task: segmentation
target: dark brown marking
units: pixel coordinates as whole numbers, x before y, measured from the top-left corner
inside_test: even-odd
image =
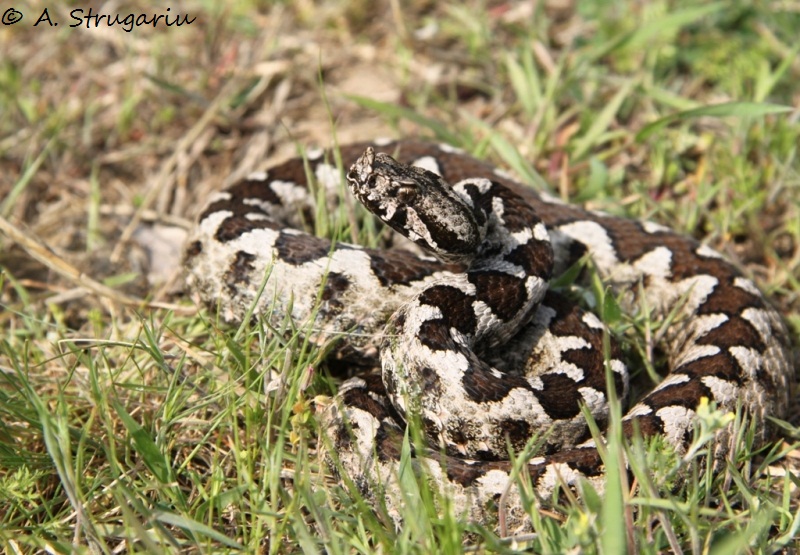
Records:
[[[421,343],[427,347],[435,351],[452,350],[455,345],[449,332],[449,328],[444,320],[441,319],[425,320],[420,326],[418,336]]]
[[[622,426],[623,434],[627,437],[632,437],[634,433],[638,430],[642,437],[650,437],[664,433],[663,421],[652,413],[647,415],[643,415],[629,420],[623,421]]]
[[[345,306],[342,299],[350,284],[350,281],[346,275],[336,272],[329,272],[323,279],[321,299],[327,303],[328,313],[337,314],[343,311]]]
[[[508,321],[517,316],[521,308],[528,300],[527,292],[523,280],[517,277],[498,271],[483,270],[468,272],[468,280],[476,286],[476,298],[488,305],[494,314],[504,321]]]
[[[506,419],[498,423],[495,432],[497,436],[507,438],[512,448],[517,452],[522,451],[533,434],[531,427],[525,420]]]
[[[508,261],[522,268],[525,273],[529,275],[539,276],[544,280],[549,280],[552,274],[552,269],[554,261],[554,256],[550,243],[531,240],[531,242],[517,246],[505,256]]]
[[[556,311],[549,325],[550,332],[559,337],[576,336],[586,339],[590,346],[586,348],[566,350],[561,357],[584,371],[584,378],[579,384],[606,393],[605,364],[603,352],[603,331],[590,327],[583,322],[582,318],[584,311],[563,296],[549,290],[542,304]],[[622,353],[618,342],[610,338],[610,358],[615,359],[621,359]],[[619,394],[623,393],[623,377],[614,372],[615,389]]]
[[[477,324],[476,317],[472,305],[474,298],[455,287],[447,285],[436,285],[425,290],[421,293],[418,299],[420,303],[439,308],[442,313],[442,324],[447,331],[451,326],[463,334],[474,334]]]
[[[223,243],[231,241],[239,237],[248,232],[258,229],[264,229],[279,230],[283,227],[274,221],[266,219],[253,220],[240,216],[230,216],[221,223],[215,234],[216,239]]]
[[[478,402],[494,402],[503,400],[513,389],[518,388],[532,390],[531,386],[524,378],[507,374],[499,379],[492,374],[489,366],[475,357],[471,357],[469,366],[462,376],[462,384],[467,395],[472,400]]]
[[[256,213],[265,214],[264,210],[258,206],[250,205],[243,203],[244,199],[256,198],[270,204],[281,206],[280,199],[269,186],[269,181],[246,180],[246,179],[237,183],[225,191],[231,197],[226,199],[222,198],[208,205],[200,216],[201,221],[211,214],[221,211],[228,211],[232,213],[232,216],[244,216],[249,213]]]
[[[309,262],[327,258],[331,251],[331,242],[325,239],[315,237],[304,234],[292,234],[281,232],[275,242],[274,246],[281,261],[296,266]]]
[[[696,359],[682,365],[674,370],[673,373],[685,374],[691,378],[699,381],[700,378],[707,376],[712,376],[729,381],[741,386],[745,377],[736,360],[728,351],[723,351],[717,354]],[[699,400],[699,396],[695,401],[695,406]]]
[[[338,272],[329,272],[325,277],[325,283],[321,296],[322,300],[329,300],[340,297],[342,293],[346,291],[350,284],[350,281],[346,275]]]
[[[422,390],[426,391],[426,394],[437,396],[441,393],[440,379],[437,373],[429,367],[425,366],[420,369],[420,378],[421,380],[419,385]]]
[[[194,257],[202,253],[202,242],[198,240],[199,241],[193,241],[187,248],[186,254],[187,258],[190,257]]]
[[[755,349],[759,352],[763,352],[766,347],[760,335],[750,322],[746,321],[742,317],[735,315],[698,339],[696,343],[702,345],[716,345],[723,349],[736,346],[741,346]]]
[[[737,315],[745,308],[763,308],[764,304],[763,299],[741,288],[727,283],[721,282],[698,309],[698,314],[709,314],[722,313],[730,316]],[[731,309],[735,307],[735,311]]]
[[[537,391],[537,398],[545,411],[552,419],[568,419],[580,414],[580,404],[583,396],[578,392],[575,381],[563,374],[545,374],[539,377],[543,384],[543,391]]]
[[[227,288],[235,293],[237,289],[238,284],[249,281],[249,276],[255,269],[253,262],[257,256],[241,250],[236,252],[235,257],[224,277]]]
[[[712,398],[711,392],[706,385],[701,382],[699,378],[695,378],[682,383],[672,385],[653,392],[645,397],[644,402],[656,412],[662,408],[670,406],[680,406],[692,410],[696,409],[702,397]]]
[[[420,260],[419,257],[407,251],[399,250],[388,252],[370,249],[364,250],[368,254],[372,271],[383,287],[389,287],[395,285],[406,285],[421,280],[437,271],[454,268],[435,261]]]
[[[355,406],[367,412],[378,420],[383,420],[384,418],[391,417],[391,413],[387,407],[386,403],[377,401],[374,395],[370,395],[370,384],[366,377],[363,378],[367,381],[367,386],[349,388],[342,396],[342,402],[347,406]],[[380,381],[380,375],[369,379]],[[381,390],[385,392],[381,384]]]

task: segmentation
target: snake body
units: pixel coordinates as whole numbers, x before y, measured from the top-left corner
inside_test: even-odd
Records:
[[[615,344],[604,350],[604,328],[598,318],[546,289],[550,279],[586,255],[629,313],[646,307],[652,318],[672,321],[663,334],[669,374],[623,417],[623,434],[659,435],[681,453],[691,439],[697,407],[704,397],[726,412],[741,407],[756,421],[760,437],[766,435],[766,416],[784,416],[794,372],[787,331],[780,317],[753,284],[713,250],[660,225],[617,218],[572,206],[533,191],[498,170],[448,146],[402,141],[357,144],[340,148],[341,159],[353,163],[345,178],[354,196],[376,216],[422,250],[422,254],[399,249],[370,249],[315,237],[301,229],[312,227],[318,204],[336,205],[342,178],[321,150],[253,175],[211,198],[189,240],[186,257],[189,285],[227,320],[240,321],[252,314],[306,324],[310,340],[322,344],[337,340],[333,358],[381,367],[381,374],[367,373],[345,381],[322,421],[335,456],[331,466],[346,474],[374,500],[385,499],[391,514],[399,520],[403,503],[398,481],[398,467],[407,420],[418,419],[427,438],[428,450],[413,453],[417,467],[452,496],[454,506],[469,519],[492,523],[501,497],[506,527],[522,530],[526,525],[523,497],[514,484],[509,452],[521,452],[532,437],[541,435],[541,451],[525,467],[536,495],[547,498],[558,485],[576,487],[583,478],[602,486],[604,465],[586,426],[582,406],[599,422],[607,420],[609,382],[621,398],[627,394],[628,376]]]

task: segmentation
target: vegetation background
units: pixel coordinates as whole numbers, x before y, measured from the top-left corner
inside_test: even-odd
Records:
[[[28,2],[13,3],[20,22],[4,3],[0,33],[0,293],[0,543],[6,553],[261,552],[508,552],[525,549],[535,552],[796,552],[798,548],[797,406],[782,427],[785,441],[754,455],[744,433],[732,464],[718,475],[692,473],[694,461],[677,461],[653,448],[636,451],[648,461],[639,491],[619,491],[608,500],[591,498],[532,512],[537,534],[510,540],[436,510],[423,491],[400,532],[380,512],[366,507],[356,492],[328,476],[315,457],[315,415],[332,391],[320,354],[294,336],[290,342],[263,324],[233,328],[218,323],[213,312],[197,308],[183,290],[180,268],[182,238],[210,192],[298,152],[298,145],[329,145],[382,136],[421,137],[453,143],[575,203],[670,225],[719,249],[758,283],[786,317],[796,345],[800,331],[800,88],[800,3],[796,0],[641,0],[440,1],[412,0],[187,1],[156,7],[150,2]],[[72,10],[113,15],[168,13],[189,15],[192,24],[132,28],[71,18]],[[647,350],[642,321],[618,324],[632,353]],[[670,474],[679,464],[691,478],[675,492],[644,477]],[[34,23],[46,8],[54,25]]]

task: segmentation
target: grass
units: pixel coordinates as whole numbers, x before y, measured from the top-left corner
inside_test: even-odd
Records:
[[[657,442],[627,446],[636,486],[619,474],[611,493],[531,511],[537,535],[511,542],[434,507],[435,494],[409,476],[408,526],[395,532],[383,512],[366,506],[351,485],[331,479],[316,457],[316,418],[334,387],[319,350],[303,341],[302,323],[278,322],[229,327],[182,295],[178,250],[147,263],[146,250],[169,235],[142,240],[142,229],[187,229],[207,195],[246,173],[296,153],[296,144],[343,142],[384,135],[446,139],[566,199],[607,211],[662,222],[720,249],[760,285],[786,317],[796,346],[800,335],[800,200],[797,30],[800,16],[793,2],[692,1],[537,3],[323,2],[236,2],[220,5],[199,1],[182,3],[180,9],[199,17],[194,25],[168,29],[69,28],[68,8],[51,8],[59,28],[0,27],[0,242],[0,322],[0,542],[6,552],[390,552],[462,552],[462,531],[471,533],[471,549],[489,552],[619,552],[765,553],[800,549],[797,466],[798,410],[794,406],[776,446],[756,451],[747,422],[737,420],[736,454],[720,473],[705,473],[699,457],[681,461]],[[644,314],[611,323],[644,367],[659,326]],[[44,7],[33,1],[18,8],[30,23]],[[148,3],[130,2],[126,10],[151,14]],[[679,488],[673,478],[678,466],[687,477]],[[722,417],[709,409],[706,426]]]

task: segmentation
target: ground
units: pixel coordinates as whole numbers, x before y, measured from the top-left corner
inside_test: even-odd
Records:
[[[617,509],[592,498],[535,513],[536,535],[516,545],[468,524],[436,515],[423,498],[421,518],[400,533],[326,473],[316,458],[315,412],[333,390],[319,352],[260,325],[231,327],[195,304],[182,286],[181,240],[210,192],[298,152],[298,146],[326,146],[382,136],[428,138],[455,144],[575,203],[669,225],[722,251],[766,292],[785,317],[796,346],[800,335],[800,110],[797,2],[591,1],[587,0],[431,2],[427,1],[183,2],[157,8],[146,2],[91,4],[50,5],[34,0],[0,8],[0,270],[0,541],[7,552],[261,551],[460,552],[465,525],[479,550],[609,551],[624,542],[631,551],[793,551],[800,522],[796,476],[782,471],[796,464],[797,406],[773,449],[751,456],[745,444],[738,462],[717,476],[695,476],[676,492],[644,487]],[[136,26],[127,16],[170,15],[158,24]]]

